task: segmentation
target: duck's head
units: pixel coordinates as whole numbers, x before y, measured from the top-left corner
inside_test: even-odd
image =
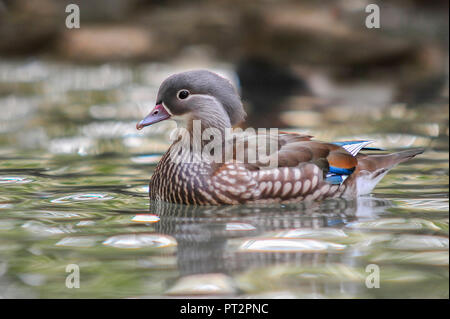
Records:
[[[231,82],[215,73],[205,70],[193,70],[172,75],[163,81],[158,91],[156,105],[150,113],[141,121],[135,127],[139,129],[176,116],[190,114],[192,119],[208,121],[213,126],[217,122],[217,126],[230,124],[228,125],[235,125],[242,121],[246,115],[240,97]]]

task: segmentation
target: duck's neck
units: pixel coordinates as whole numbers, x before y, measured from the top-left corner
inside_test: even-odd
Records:
[[[199,130],[202,135],[205,130],[210,129],[215,129],[210,131],[213,135],[220,132],[222,142],[225,137],[225,130],[232,127],[228,115],[221,105],[215,105],[213,106],[204,104],[200,104],[192,113],[188,120],[187,127],[190,134],[194,137],[194,131],[197,135]],[[203,141],[206,143],[209,141]]]

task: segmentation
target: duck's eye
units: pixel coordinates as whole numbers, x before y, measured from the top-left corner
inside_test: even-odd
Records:
[[[189,91],[187,90],[180,90],[178,93],[178,98],[181,99],[186,99],[189,95]]]

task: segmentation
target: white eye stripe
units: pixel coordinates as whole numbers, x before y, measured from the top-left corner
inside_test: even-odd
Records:
[[[173,114],[165,104],[166,103],[162,102],[162,105],[166,112],[171,116],[173,116]]]

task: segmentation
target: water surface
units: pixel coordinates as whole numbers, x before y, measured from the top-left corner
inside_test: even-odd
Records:
[[[368,114],[345,110],[342,106],[335,109],[306,109],[299,103],[283,116],[295,127],[290,130],[312,134],[322,140],[340,140],[366,138],[377,140],[375,145],[391,150],[412,147],[426,147],[427,151],[419,157],[396,168],[384,178],[372,195],[352,201],[341,200],[269,206],[193,207],[148,202],[148,182],[158,160],[169,144],[168,135],[175,122],[167,121],[138,132],[134,125],[152,106],[158,85],[174,68],[158,64],[81,66],[30,60],[0,62],[0,298],[164,298],[189,296],[259,298],[449,298],[448,211],[448,103],[434,103],[415,107],[396,105]],[[73,263],[80,267],[80,289],[66,287],[66,266]],[[380,269],[380,288],[366,288],[366,267],[373,264]],[[216,69],[225,74],[232,74],[230,66],[217,64]],[[330,112],[343,115],[332,118]]]

